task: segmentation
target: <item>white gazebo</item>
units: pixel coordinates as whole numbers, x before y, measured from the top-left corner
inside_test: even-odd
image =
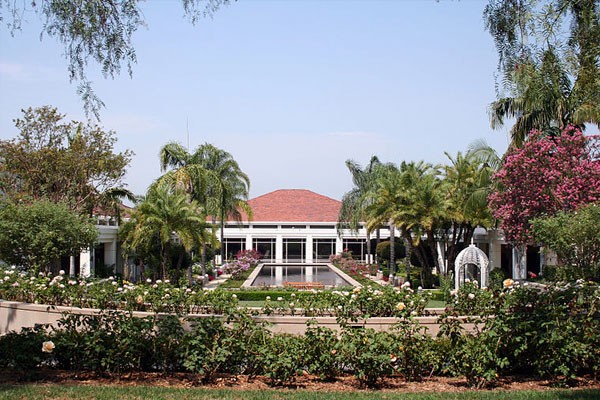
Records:
[[[471,281],[477,281],[480,285],[480,287],[486,287],[489,273],[488,269],[489,261],[487,255],[480,249],[472,243],[466,248],[461,251],[456,258],[455,263],[455,288],[458,289],[463,285],[468,278]]]

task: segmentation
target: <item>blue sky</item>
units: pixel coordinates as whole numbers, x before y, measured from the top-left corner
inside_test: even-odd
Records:
[[[473,140],[484,139],[501,153],[508,147],[507,128],[495,131],[490,129],[487,105],[495,99],[496,54],[491,37],[484,29],[482,14],[485,1],[237,1],[194,26],[185,19],[179,0],[150,1],[141,4],[148,25],[133,36],[138,58],[131,80],[127,74],[106,81],[93,65],[88,71],[97,93],[107,105],[101,114],[101,126],[118,134],[118,149],[130,148],[136,154],[129,168],[125,183],[137,194],[143,194],[151,181],[160,175],[158,156],[161,146],[170,141],[189,143],[191,149],[206,141],[230,152],[250,177],[252,197],[283,188],[304,188],[338,199],[353,186],[344,162],[351,158],[364,165],[374,155],[387,162],[422,160],[434,163],[446,163],[444,152],[464,151]],[[85,118],[75,85],[69,83],[61,47],[49,36],[39,40],[40,21],[31,13],[22,31],[11,37],[4,25],[0,31],[0,139],[9,139],[18,135],[12,121],[28,106],[54,105],[71,119]]]

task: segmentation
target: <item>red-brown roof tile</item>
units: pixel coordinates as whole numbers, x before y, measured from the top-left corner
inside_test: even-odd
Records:
[[[340,201],[303,189],[283,189],[274,191],[252,199],[248,201],[253,211],[253,222],[336,222],[341,205]]]

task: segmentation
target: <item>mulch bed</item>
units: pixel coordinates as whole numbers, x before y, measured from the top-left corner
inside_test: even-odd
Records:
[[[264,377],[258,377],[250,378],[245,375],[220,374],[209,383],[202,383],[200,375],[185,373],[175,373],[166,375],[155,373],[136,373],[106,376],[100,376],[91,372],[76,373],[72,371],[50,370],[38,370],[32,373],[22,373],[5,371],[0,371],[0,385],[14,385],[33,383],[40,384],[85,385],[154,386],[179,388],[184,387],[221,388],[247,390],[260,390],[279,389],[294,390],[350,392],[354,391],[373,390],[361,386],[357,379],[351,376],[338,377],[334,382],[322,382],[315,376],[305,375],[298,377],[293,384],[275,387],[269,385],[269,380]],[[430,392],[462,392],[474,390],[468,387],[464,378],[440,377],[434,377],[415,382],[408,382],[400,377],[387,377],[376,390],[383,392],[425,393]],[[494,386],[483,390],[503,391],[520,390],[530,390],[541,391],[555,389],[554,385],[548,381],[515,376],[502,378]],[[583,389],[600,389],[600,382],[590,379],[581,379],[574,382],[569,386]]]

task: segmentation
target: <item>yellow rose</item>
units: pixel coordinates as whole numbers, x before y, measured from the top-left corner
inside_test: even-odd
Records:
[[[509,279],[504,280],[503,283],[504,288],[508,288],[513,286],[514,282],[513,280],[509,278]]]

